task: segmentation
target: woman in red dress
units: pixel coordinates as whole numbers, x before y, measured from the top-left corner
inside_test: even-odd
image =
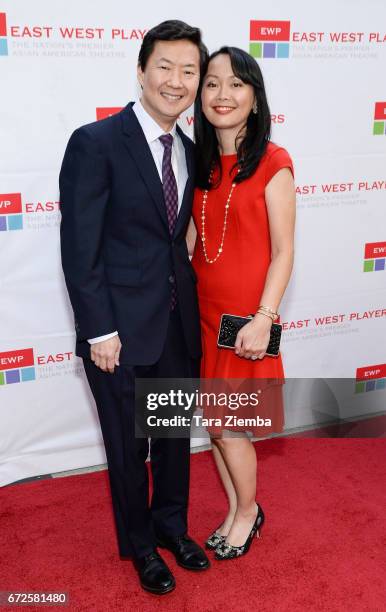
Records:
[[[255,60],[243,50],[232,47],[224,47],[211,56],[196,104],[195,131],[197,150],[197,181],[192,218],[187,235],[188,247],[193,256],[192,263],[196,272],[202,329],[203,355],[200,378],[268,379],[271,384],[263,392],[278,400],[277,410],[281,412],[281,385],[271,383],[282,380],[284,375],[281,357],[275,358],[266,355],[272,322],[277,320],[279,305],[290,277],[293,263],[293,244],[295,209],[295,193],[292,162],[286,150],[270,142],[270,114],[260,69]],[[238,434],[232,435],[209,428],[214,458],[228,497],[229,507],[227,516],[206,542],[207,548],[216,549],[215,559],[231,559],[245,554],[249,549],[253,536],[258,534],[264,520],[262,508],[256,502],[256,454],[249,437]],[[239,331],[234,350],[216,347],[220,320],[223,313],[247,316],[252,312],[253,318]]]

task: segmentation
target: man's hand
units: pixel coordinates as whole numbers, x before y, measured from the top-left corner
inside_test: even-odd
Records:
[[[91,359],[95,364],[98,367],[103,371],[113,373],[115,366],[119,366],[119,358],[121,347],[122,346],[118,335],[117,335],[109,339],[91,345]]]

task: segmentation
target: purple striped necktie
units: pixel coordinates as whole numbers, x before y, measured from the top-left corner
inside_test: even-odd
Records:
[[[171,160],[173,137],[171,134],[166,134],[159,137],[159,139],[164,147],[164,150],[162,164],[162,176],[163,190],[170,234],[172,236],[176,224],[178,211],[178,190],[175,176],[173,170]],[[171,302],[170,306],[172,310],[175,308],[177,301],[177,293],[174,279],[171,290]]]

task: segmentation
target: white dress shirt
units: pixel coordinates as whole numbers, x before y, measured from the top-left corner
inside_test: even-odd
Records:
[[[132,108],[139,122],[153,157],[161,181],[162,183],[162,163],[164,151],[164,147],[158,138],[166,133],[149,114],[144,108],[141,102],[139,101],[134,103]],[[174,174],[176,179],[178,191],[178,213],[180,210],[188,175],[185,152],[185,148],[181,139],[177,132],[175,123],[169,132],[173,137],[172,154],[171,161]],[[117,335],[117,331],[88,340],[89,344],[94,344],[108,339]]]

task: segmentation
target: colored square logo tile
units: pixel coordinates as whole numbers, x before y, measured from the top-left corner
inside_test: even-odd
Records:
[[[370,380],[366,382],[366,392],[375,390],[375,385],[376,381],[374,380]]]
[[[380,102],[375,102],[374,115],[374,120],[380,120],[382,121],[386,119],[386,101],[378,101]]]
[[[6,378],[6,382],[7,384],[18,383],[20,382],[20,373],[18,369],[16,370],[5,371]]]
[[[4,373],[5,372],[0,372],[0,386],[5,384]]]
[[[8,229],[11,230],[19,230],[23,229],[23,216],[21,215],[9,215],[8,218]]]
[[[277,43],[277,58],[288,58],[289,56],[289,44],[287,43]]]
[[[365,260],[364,263],[363,271],[366,272],[370,272],[374,271],[374,260]]]
[[[0,36],[7,36],[6,17],[6,13],[0,13]]]
[[[355,386],[355,393],[361,393],[365,391],[365,383],[363,382],[357,382]]]
[[[7,229],[7,217],[1,215],[0,218],[0,231],[6,231]]]
[[[35,369],[34,367],[31,367],[27,368],[21,369],[21,378],[23,382],[34,380],[35,380]]]
[[[386,387],[386,379],[383,378],[376,381],[376,388],[377,390],[381,389],[385,389]]]
[[[384,270],[385,268],[385,259],[383,258],[379,258],[381,259],[376,259],[375,262],[374,270],[377,271]]]
[[[258,42],[251,42],[250,45],[249,51],[252,56],[256,58],[261,58],[262,56],[262,43]]]
[[[3,38],[4,39],[0,39],[0,56],[7,56],[8,54],[8,48],[7,39]]]
[[[381,121],[375,121],[373,125],[373,135],[383,135],[385,131],[385,122]]]
[[[275,58],[276,54],[276,44],[274,43],[264,43],[263,48],[263,57],[266,58]]]

